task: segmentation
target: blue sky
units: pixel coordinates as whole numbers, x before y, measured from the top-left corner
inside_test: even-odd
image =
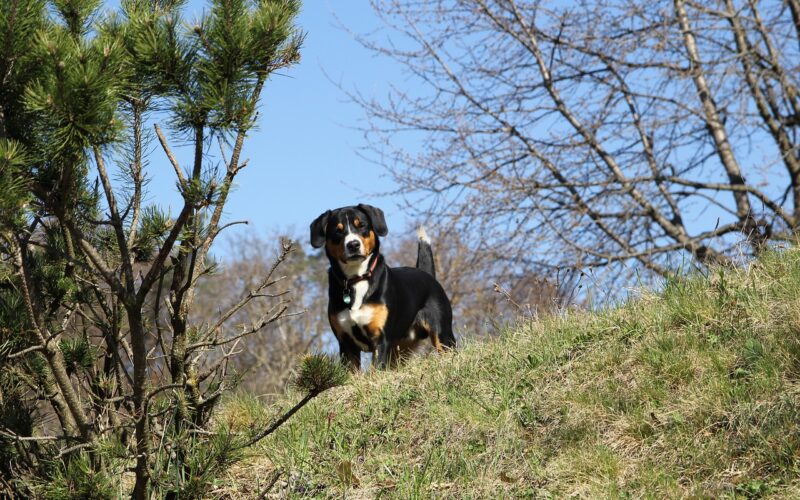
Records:
[[[379,206],[386,212],[390,233],[402,233],[410,222],[398,208],[396,198],[376,195],[393,190],[393,185],[383,169],[359,156],[357,151],[366,144],[362,134],[357,128],[364,119],[363,110],[349,100],[337,84],[370,96],[385,96],[390,82],[404,77],[392,61],[376,57],[356,41],[342,26],[361,34],[372,32],[382,26],[366,1],[305,0],[297,24],[307,33],[299,64],[272,77],[263,90],[258,129],[246,141],[243,156],[249,159],[249,166],[240,172],[235,190],[226,207],[226,221],[249,220],[250,226],[235,226],[227,232],[254,230],[262,234],[279,230],[293,230],[303,236],[302,242],[308,249],[307,228],[311,221],[326,209],[363,202]],[[150,159],[149,202],[171,207],[172,213],[178,212],[180,206],[173,173],[159,147],[154,146]],[[185,19],[198,18],[205,4],[204,0],[193,0],[186,6]],[[217,245],[217,254],[224,254],[226,245]],[[181,162],[186,165],[190,161],[187,154]]]

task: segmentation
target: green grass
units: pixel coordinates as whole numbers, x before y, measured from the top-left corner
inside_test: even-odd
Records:
[[[770,253],[745,270],[716,270],[707,277],[674,278],[657,294],[649,294],[616,309],[594,313],[574,312],[519,324],[492,341],[469,343],[453,355],[418,358],[399,370],[368,373],[322,395],[252,451],[251,456],[231,472],[218,491],[234,497],[253,497],[278,469],[283,474],[271,492],[282,497],[413,498],[663,497],[800,498],[800,249]],[[254,410],[251,402],[231,401],[222,417],[245,427]],[[290,397],[263,412],[276,412],[296,400]]]

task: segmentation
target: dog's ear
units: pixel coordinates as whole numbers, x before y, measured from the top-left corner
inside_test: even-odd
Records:
[[[325,231],[331,211],[327,210],[315,219],[310,226],[310,240],[312,247],[319,248],[323,246],[326,238]]]
[[[358,208],[367,214],[374,229],[375,233],[379,236],[385,236],[388,232],[388,228],[386,224],[384,214],[381,209],[365,204],[359,204]]]

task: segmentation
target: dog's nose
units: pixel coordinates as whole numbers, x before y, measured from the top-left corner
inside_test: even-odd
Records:
[[[355,252],[359,251],[361,245],[359,240],[353,240],[351,241],[350,241],[346,244],[347,250],[351,252]]]

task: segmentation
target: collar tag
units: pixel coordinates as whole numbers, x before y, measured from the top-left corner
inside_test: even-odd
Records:
[[[377,266],[380,255],[375,253],[371,256],[371,263],[368,270],[365,274],[356,276],[349,278],[337,274],[337,270],[334,265],[329,268],[329,275],[343,285],[343,293],[342,300],[346,306],[350,307],[354,299],[354,293],[353,286],[358,283],[365,280],[369,280],[372,276]]]

